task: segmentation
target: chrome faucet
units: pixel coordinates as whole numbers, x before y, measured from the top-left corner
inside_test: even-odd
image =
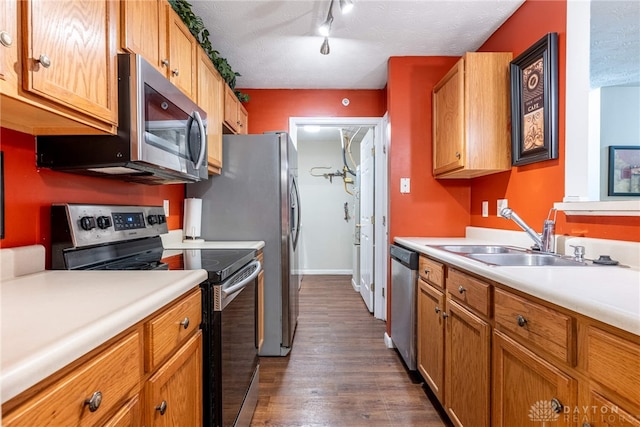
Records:
[[[513,220],[519,227],[523,229],[534,242],[541,252],[552,253],[554,252],[555,221],[548,218],[544,221],[544,224],[542,236],[537,233],[520,218],[512,209],[507,207],[501,210],[500,215],[505,218]],[[550,212],[555,211],[553,208]]]

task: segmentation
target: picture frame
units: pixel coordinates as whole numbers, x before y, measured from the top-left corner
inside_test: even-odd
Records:
[[[608,196],[640,196],[640,146],[609,146]]]
[[[511,92],[511,118],[512,166],[519,166],[558,158],[558,38],[557,33],[549,33],[510,62]]]

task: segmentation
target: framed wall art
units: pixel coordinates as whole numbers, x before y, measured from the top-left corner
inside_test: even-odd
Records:
[[[510,62],[511,90],[512,154],[512,165],[517,166],[558,158],[558,60],[557,33],[549,33],[517,57]]]
[[[609,146],[609,153],[608,191],[608,196],[640,196],[640,146]]]

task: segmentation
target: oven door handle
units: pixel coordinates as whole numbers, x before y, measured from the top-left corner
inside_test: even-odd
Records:
[[[250,268],[255,265],[256,266],[255,270],[251,273],[252,274],[238,283],[228,288],[221,291],[223,297],[225,298],[234,293],[240,290],[246,286],[246,285],[257,277],[261,269],[261,264],[259,260],[255,260],[246,268]]]

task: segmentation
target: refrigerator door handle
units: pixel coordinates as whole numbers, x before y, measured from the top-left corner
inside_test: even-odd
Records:
[[[295,176],[292,176],[292,191],[295,197],[295,206],[293,203],[291,207],[293,212],[295,209],[295,223],[293,229],[294,233],[293,248],[296,249],[297,247],[300,229],[300,222],[301,216],[300,205],[300,201],[298,188]]]

